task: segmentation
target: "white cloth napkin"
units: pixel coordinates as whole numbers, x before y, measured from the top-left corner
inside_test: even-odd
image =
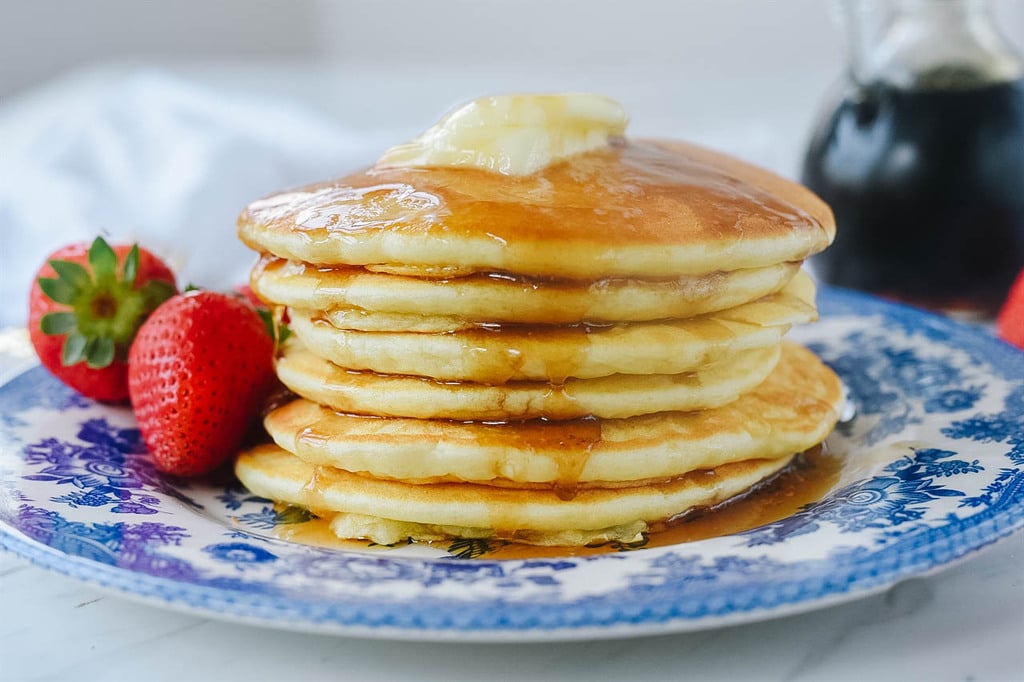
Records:
[[[0,327],[25,324],[30,278],[49,252],[69,242],[90,240],[99,233],[116,242],[139,242],[166,259],[179,274],[180,282],[225,289],[244,281],[254,257],[235,237],[235,217],[248,202],[272,192],[342,174],[370,162],[385,144],[386,135],[354,133],[295,104],[232,96],[154,71],[142,71],[118,78],[80,77],[54,84],[0,109],[0,302]]]

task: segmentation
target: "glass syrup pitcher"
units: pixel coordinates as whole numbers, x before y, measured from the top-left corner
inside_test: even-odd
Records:
[[[832,206],[838,220],[835,244],[815,260],[814,269],[825,281],[961,316],[984,320],[994,315],[1024,261],[1024,62],[999,33],[986,0],[846,0],[842,5],[850,45],[847,84],[837,105],[830,109],[813,135],[803,166],[803,181]]]

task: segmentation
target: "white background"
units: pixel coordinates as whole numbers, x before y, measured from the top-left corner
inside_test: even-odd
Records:
[[[814,73],[828,78],[839,70],[841,59],[835,0],[393,0],[383,1],[319,0],[181,0],[157,3],[150,0],[0,0],[0,97],[15,93],[68,69],[108,59],[181,60],[328,60],[343,64],[518,64],[527,69],[575,66],[587,69],[626,64],[637,67],[637,77],[661,80],[667,90],[698,73],[714,73],[724,80],[749,74]],[[992,3],[1004,33],[1018,45],[1024,45],[1024,0],[996,0]],[[756,116],[757,102],[748,102],[751,116]]]

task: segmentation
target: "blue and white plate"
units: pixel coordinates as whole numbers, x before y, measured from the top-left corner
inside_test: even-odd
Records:
[[[97,405],[70,392],[36,366],[0,386],[0,545],[41,565],[144,601],[215,617],[310,631],[396,638],[521,641],[623,636],[697,629],[756,620],[822,607],[876,592],[903,579],[941,569],[1024,527],[1024,354],[970,327],[851,293],[823,291],[820,297],[822,321],[792,333],[834,367],[848,385],[857,413],[829,439],[832,451],[846,454],[840,480],[824,499],[781,521],[745,533],[674,546],[588,556],[519,560],[466,559],[473,552],[431,553],[420,549],[347,551],[318,548],[275,539],[275,527],[302,521],[301,514],[280,511],[228,481],[220,485],[172,480],[158,475],[148,461],[129,410]]]

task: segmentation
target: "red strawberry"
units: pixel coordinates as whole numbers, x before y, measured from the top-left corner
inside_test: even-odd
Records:
[[[31,341],[43,365],[61,381],[86,396],[104,402],[124,402],[128,397],[126,362],[129,347],[138,329],[149,314],[165,300],[176,293],[175,278],[168,266],[152,254],[136,245],[119,245],[112,248],[100,237],[90,245],[78,244],[65,247],[53,253],[36,274],[29,298],[29,328]]]
[[[1011,288],[1008,296],[997,318],[997,327],[999,336],[1008,342],[1024,350],[1024,269],[1019,274]]]
[[[241,296],[251,304],[254,308],[261,309],[269,309],[269,307],[259,298],[248,284],[239,284],[234,289],[235,293]]]
[[[142,326],[130,350],[128,377],[131,400],[142,435],[160,470],[185,477],[208,473],[236,452],[275,381],[273,365],[274,343],[257,312],[248,303],[235,296],[207,291],[191,291],[168,300]]]

